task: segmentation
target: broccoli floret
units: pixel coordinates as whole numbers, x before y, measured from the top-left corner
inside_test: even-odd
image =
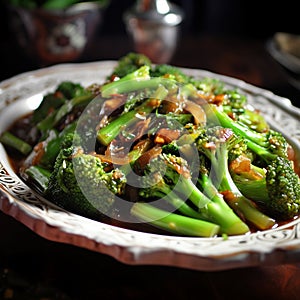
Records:
[[[224,94],[225,88],[224,83],[218,79],[206,77],[202,79],[191,78],[191,82],[202,94],[207,95],[217,95]]]
[[[178,144],[177,140],[174,140],[162,146],[162,152],[167,154],[171,154],[176,156],[180,156],[180,152],[181,150],[179,145]]]
[[[220,232],[232,235],[247,233],[249,231],[248,227],[233,211],[226,203],[223,198],[219,193],[214,194],[212,198],[208,198],[205,194],[201,192],[193,182],[186,160],[175,155],[163,153],[149,161],[146,171],[146,175],[143,179],[143,186],[146,186],[140,190],[140,194],[144,197],[163,197],[176,208],[184,214],[188,216],[192,216],[202,220],[214,223],[220,226]],[[196,214],[192,208],[187,205],[186,201],[188,198],[195,207]],[[152,183],[158,178],[155,184]]]
[[[76,97],[86,94],[86,90],[81,84],[72,82],[70,81],[65,81],[61,83],[57,86],[56,92],[61,92],[66,99],[70,99]]]
[[[109,77],[109,80],[110,79],[116,76],[120,78],[124,77],[128,74],[133,72],[140,68],[140,67],[145,66],[151,67],[151,63],[152,64],[150,59],[144,55],[140,53],[131,52],[126,55],[122,57],[118,60],[117,66],[114,68],[112,73]]]
[[[262,165],[271,161],[277,157],[277,156],[286,157],[288,156],[288,143],[284,136],[279,132],[270,129],[266,132],[261,133],[253,130],[244,124],[238,121],[234,120],[230,117],[223,111],[214,105],[210,105],[210,109],[209,114],[211,123],[216,123],[216,120],[213,118],[217,118],[217,122],[224,128],[230,128],[235,134],[244,139],[246,143],[248,148],[256,154],[256,158],[258,162]]]
[[[55,92],[53,93],[49,93],[43,97],[43,99],[38,108],[33,111],[32,122],[34,124],[36,124],[41,121],[49,115],[55,110],[59,108],[61,106],[66,102],[66,99],[62,93]]]
[[[269,202],[263,205],[267,206],[268,212],[275,217],[285,220],[290,219],[296,216],[300,211],[300,183],[298,175],[294,171],[292,166],[292,162],[286,158],[278,156],[275,160],[273,160],[267,168],[266,179],[267,186],[269,197]]]
[[[226,201],[237,214],[243,219],[251,223],[259,229],[267,229],[272,228],[275,224],[275,220],[258,210],[252,201],[243,195],[234,182],[229,169],[229,153],[240,140],[233,132],[231,129],[218,126],[214,126],[206,129],[201,128],[198,132],[196,140],[198,151],[207,157],[210,162],[210,171],[213,182],[219,192],[223,194]]]
[[[66,135],[75,131],[76,125],[76,121],[66,126],[60,133],[54,129],[48,131],[48,136],[42,141],[40,141],[37,147],[34,147],[33,152],[29,155],[25,161],[25,165],[27,161],[34,161],[35,166],[37,164],[49,170],[53,170],[54,163],[57,156],[61,148],[62,141]]]
[[[244,124],[251,129],[257,132],[264,133],[269,131],[270,129],[269,125],[263,115],[257,111],[252,109],[244,108],[244,109],[243,113],[235,114],[235,119],[240,122]]]
[[[243,113],[245,109],[245,105],[247,104],[247,97],[236,90],[226,90],[224,94],[224,97],[222,103],[224,110],[227,111],[227,110],[234,113]]]
[[[49,93],[44,96],[42,101],[38,107],[34,110],[33,114],[32,123],[36,124],[41,121],[45,118],[50,114],[51,114],[64,104],[70,99],[84,95],[86,92],[85,88],[81,84],[75,83],[68,81],[61,82],[53,93]]]
[[[144,89],[157,89],[161,85],[166,85],[171,88],[175,84],[175,80],[159,77],[150,77],[150,66],[145,65],[131,73],[129,73],[125,76],[118,80],[117,80],[103,84],[101,88],[101,93],[102,97],[106,98],[114,94],[124,94]]]
[[[177,67],[166,64],[158,64],[151,70],[150,75],[154,77],[162,77],[170,79],[175,80],[180,83],[185,84],[190,82],[191,81],[191,77],[186,74],[180,69]]]
[[[254,109],[250,106],[248,104],[246,95],[242,94],[237,90],[225,90],[222,95],[222,99],[221,103],[223,111],[230,116],[233,120],[238,121],[255,131],[263,133],[269,131],[269,126],[265,119],[259,111]],[[220,101],[220,94],[219,97]]]
[[[86,89],[79,88],[78,92],[74,91],[74,98],[65,98],[65,101],[57,107],[51,107],[50,112],[42,119],[36,124],[37,129],[41,132],[41,140],[45,138],[48,134],[48,131],[57,128],[62,123],[62,128],[58,128],[61,130],[69,122],[65,122],[67,116],[76,110],[83,110],[90,102],[94,97],[93,93]],[[49,105],[45,103],[46,107]]]
[[[190,159],[196,157],[197,157],[198,153],[194,144],[194,140],[192,134],[187,133],[187,132],[188,131],[184,130],[182,135],[177,139],[173,140],[169,143],[163,145],[162,148],[162,153],[169,154],[182,157],[184,159],[189,161],[189,169],[194,170],[192,169],[198,168],[197,161],[197,159]]]
[[[126,176],[118,169],[106,170],[109,166],[101,161],[98,157],[90,154],[85,154],[79,146],[77,146],[76,135],[72,134],[67,134],[63,142],[61,150],[56,159],[53,172],[51,174],[45,194],[48,199],[67,210],[91,218],[96,218],[109,212],[113,205],[115,200],[115,195],[122,195],[126,184]]]
[[[152,199],[163,198],[176,209],[180,211],[184,215],[196,218],[200,218],[201,214],[200,214],[190,206],[183,200],[172,190],[174,184],[170,183],[167,183],[159,171],[154,171],[150,169],[149,164],[145,171],[145,176],[142,177],[141,184],[141,188],[139,191],[139,195],[145,199]]]
[[[295,172],[291,161],[284,157],[277,156],[273,161],[263,169],[253,165],[249,162],[243,162],[247,165],[239,169],[239,163],[237,166],[230,168],[233,179],[238,187],[245,196],[255,201],[260,208],[267,214],[278,220],[283,221],[290,220],[299,214],[300,210],[300,184],[299,177]]]

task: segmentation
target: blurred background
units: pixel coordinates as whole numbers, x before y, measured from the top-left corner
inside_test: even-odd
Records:
[[[195,38],[204,35],[237,36],[243,39],[258,39],[263,41],[269,38],[276,32],[280,31],[294,33],[300,33],[300,28],[298,18],[298,12],[295,1],[288,0],[284,2],[273,2],[268,5],[256,0],[249,1],[229,0],[175,0],[171,2],[177,4],[182,10],[185,16],[184,20],[181,24],[181,36]],[[108,5],[104,13],[101,18],[101,25],[97,27],[96,38],[93,44],[94,48],[80,59],[83,61],[103,59],[114,59],[127,51],[132,49],[132,45],[126,45],[128,36],[124,22],[123,17],[124,12],[137,2],[133,0],[110,0]],[[33,64],[24,54],[16,43],[16,35],[11,29],[12,19],[5,4],[10,0],[1,0],[0,5],[0,26],[1,42],[0,57],[1,63],[0,80],[7,78],[19,71],[21,72],[38,67]],[[106,37],[120,37],[121,41],[118,52],[107,51]],[[198,45],[194,50],[201,61],[201,46]],[[222,48],[218,53],[222,55]],[[12,65],[19,65],[17,69]]]
[[[183,10],[186,16],[183,26],[183,33],[190,35],[197,35],[205,33],[219,34],[240,35],[246,37],[250,37],[265,38],[277,31],[285,31],[299,33],[300,31],[298,10],[296,8],[296,1],[289,0],[282,2],[273,2],[269,5],[262,5],[263,1],[254,0],[250,1],[236,0],[175,0],[170,1],[180,6]],[[136,2],[135,0],[109,0],[110,3],[106,10],[103,23],[98,33],[101,35],[122,35],[126,33],[122,16],[124,12]],[[5,6],[6,0],[1,0],[1,30],[2,40],[8,40],[13,38],[8,30],[9,20]]]
[[[285,32],[297,35],[300,31],[297,1],[288,0],[281,2],[266,3],[256,0],[249,1],[235,0],[174,0],[170,2],[179,6],[185,16],[180,25],[180,36],[175,51],[168,63],[179,66],[206,69],[218,73],[239,78],[255,85],[271,90],[277,94],[289,98],[298,105],[300,93],[300,87],[299,74],[292,74],[275,62],[266,49],[266,43],[278,32]],[[117,59],[134,49],[132,41],[127,31],[123,16],[127,10],[138,2],[134,0],[109,0],[100,18],[100,25],[96,27],[95,37],[80,57],[67,60],[73,62],[85,62],[103,60]],[[0,59],[0,81],[26,71],[37,69],[54,63],[38,63],[26,54],[26,49],[20,48],[16,41],[18,35],[12,29],[13,20],[6,5],[10,1],[22,1],[20,0],[0,0],[0,32],[1,36]],[[268,67],[270,71],[266,74]]]
[[[283,31],[299,33],[300,29],[298,21],[299,14],[296,8],[296,2],[289,0],[288,1],[262,5],[262,1],[255,0],[251,1],[245,0],[175,0],[170,1],[180,6],[183,10],[186,16],[182,26],[183,34],[188,35],[195,36],[203,34],[238,35],[245,38],[250,37],[262,38],[263,39],[268,37],[277,31]],[[104,23],[102,29],[102,34],[125,34],[125,28],[122,19],[122,13],[136,2],[135,1],[125,0],[120,1],[116,0],[112,0],[110,5],[107,10]]]

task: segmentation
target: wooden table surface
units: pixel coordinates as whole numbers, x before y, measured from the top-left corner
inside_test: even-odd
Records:
[[[300,260],[294,264],[270,265],[218,271],[197,271],[171,267],[151,266],[137,266],[125,265],[108,256],[65,244],[52,242],[39,236],[13,218],[0,212],[0,299],[79,299],[205,299],[285,299],[298,299],[300,294]],[[247,82],[269,90],[281,96],[288,97],[296,106],[300,106],[300,92],[288,83],[284,70],[268,55],[265,46],[265,40],[248,39],[239,37],[224,37],[200,35],[182,37],[176,53],[170,63],[184,67],[200,68],[241,79]],[[79,62],[113,59],[117,59],[132,49],[126,36],[99,36]],[[4,41],[0,47],[1,71],[0,81],[20,73],[40,68],[23,55],[19,54],[14,44]]]

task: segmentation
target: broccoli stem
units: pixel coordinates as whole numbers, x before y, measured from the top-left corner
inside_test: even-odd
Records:
[[[203,237],[212,237],[218,234],[220,229],[219,225],[209,222],[193,218],[172,213],[166,211],[153,206],[147,203],[138,202],[134,203],[131,209],[131,214],[141,220],[145,221],[150,224],[173,233],[183,235]]]
[[[99,129],[97,133],[97,140],[102,144],[106,146],[119,135],[120,131],[129,126],[134,124],[141,120],[138,117],[139,114],[143,116],[152,112],[156,108],[160,105],[161,100],[165,98],[168,93],[168,91],[164,86],[160,85],[157,89],[152,98],[150,98],[145,101],[140,105],[134,109],[128,112],[123,114],[115,119],[106,126]]]
[[[254,142],[249,145],[250,150],[251,148],[254,144],[258,144],[262,147],[266,147],[267,146],[267,142],[266,137],[262,134],[250,129],[246,126],[239,123],[239,122],[235,121],[231,118],[225,113],[221,111],[214,105],[209,105],[212,111],[208,113],[213,115],[218,118],[217,119],[222,126],[226,128],[230,128],[232,129],[234,133],[247,139],[247,140]]]
[[[179,176],[178,181],[173,181],[176,183],[174,187],[174,191],[178,192],[183,195],[188,199],[190,199],[197,208],[200,209],[206,206],[211,200],[196,187],[192,180],[183,176]]]
[[[256,143],[250,140],[247,140],[247,147],[250,149],[260,157],[267,163],[275,159],[276,159],[277,155],[275,154],[270,153],[265,147],[263,147]]]
[[[259,210],[257,208],[250,200],[243,195],[234,182],[231,176],[228,166],[228,152],[226,144],[222,144],[217,148],[218,152],[216,156],[212,155],[211,159],[212,165],[213,170],[217,172],[219,186],[218,190],[224,194],[226,200],[229,205],[240,217],[245,219],[250,222],[258,228],[263,230],[272,228],[275,224],[275,220],[266,215]]]
[[[149,106],[147,106],[141,110],[140,106],[136,109],[123,114],[116,119],[115,119],[110,123],[106,126],[98,130],[97,135],[97,139],[101,144],[106,146],[119,135],[120,131],[133,124],[140,120],[137,116],[140,112],[146,113],[150,113],[154,108],[148,105]],[[150,103],[150,100],[148,100],[146,104],[146,105]]]
[[[25,173],[29,176],[30,179],[33,180],[36,185],[40,188],[42,192],[45,192],[48,186],[48,183],[51,175],[51,171],[36,165],[37,166],[30,166],[30,167],[26,169]]]
[[[244,181],[241,177],[243,176],[234,175],[233,179],[235,183],[238,188],[242,193],[246,197],[255,201],[260,201],[263,199],[269,199],[268,191],[267,188],[266,183],[266,179],[265,177],[261,179],[257,180],[250,180],[244,179]]]
[[[59,123],[59,121],[69,113],[76,107],[83,106],[83,107],[90,103],[90,102],[94,97],[94,95],[90,93],[88,93],[88,94],[75,97],[68,101],[60,107],[55,115],[54,122],[54,126]]]
[[[175,208],[184,215],[190,217],[197,219],[203,219],[203,215],[195,210],[179,197],[177,194],[170,190],[164,197],[166,197],[164,199]],[[208,220],[204,219],[206,220],[204,221],[210,221]]]
[[[244,234],[250,231],[248,225],[242,221],[239,216],[235,213],[225,201],[222,197],[215,195],[207,205],[205,209],[200,210],[200,214],[202,210],[210,216],[210,220],[220,225],[221,229],[221,232],[230,235],[235,235]]]
[[[8,146],[18,151],[22,154],[25,155],[29,154],[32,150],[32,148],[29,144],[13,134],[8,131],[4,131],[0,137],[0,142],[7,146]]]
[[[176,167],[176,156],[172,155],[164,155],[165,162],[167,163],[167,168],[164,175],[167,179],[164,184],[156,185],[155,188],[172,197],[169,190],[171,189],[174,193],[179,194],[182,201],[189,199],[196,207],[197,217],[198,218],[218,224],[221,232],[233,235],[236,234],[243,234],[250,231],[248,227],[233,211],[227,204],[220,195],[216,194],[211,199],[199,189],[193,182],[191,178],[179,174]],[[172,182],[172,188],[166,183],[167,182]],[[182,210],[188,208],[182,206]],[[157,171],[161,173],[161,170]],[[178,164],[179,168],[180,164]]]
[[[207,175],[201,174],[200,173],[200,177],[198,181],[202,187],[203,191],[211,200],[204,209],[200,210],[205,212],[205,214],[211,216],[213,222],[214,221],[221,226],[221,232],[231,235],[242,234],[249,232],[249,228],[247,224],[242,221],[242,220],[227,203],[215,187],[212,182]]]
[[[76,107],[86,106],[93,98],[94,97],[92,94],[88,93],[88,94],[75,97],[68,101],[56,110],[54,111],[44,119],[37,124],[37,128],[44,134],[49,130],[54,128],[62,119]]]
[[[44,144],[44,151],[42,156],[39,162],[41,165],[50,169],[53,167],[56,158],[61,148],[61,144],[63,139],[65,135],[69,133],[74,132],[77,124],[77,122],[73,122],[67,126],[59,133],[58,134],[56,130],[49,130],[49,134],[45,141],[43,142]]]
[[[162,78],[164,77],[158,77],[150,78],[150,67],[145,65],[138,69],[133,72],[126,75],[119,80],[104,84],[101,88],[101,93],[102,97],[106,98],[114,94],[125,94],[130,92],[148,88],[156,88],[160,85],[163,85],[173,83],[173,80]]]
[[[106,98],[114,94],[124,94],[135,91],[148,88],[154,88],[160,85],[165,83],[166,79],[160,78],[160,77],[148,79],[137,80],[131,79],[132,80],[123,81],[123,79],[127,79],[124,76],[123,78],[117,81],[109,83],[103,86],[101,96],[102,94],[102,97]]]
[[[243,218],[247,219],[249,222],[256,226],[256,228],[263,230],[270,229],[275,225],[275,220],[271,218],[259,211],[256,207],[248,198],[241,196],[237,195],[233,195],[233,197],[230,196],[226,198],[227,202],[233,210],[235,210],[237,214]]]
[[[181,186],[176,190],[181,192],[180,194],[175,192],[173,188],[162,179],[152,186],[140,190],[140,195],[143,197],[153,197],[161,199],[172,205],[177,210],[184,215],[187,216],[205,221],[212,222],[220,226],[220,232],[232,235],[243,234],[250,231],[248,227],[233,211],[226,203],[221,196],[213,195],[211,200],[194,186],[192,188],[195,193],[192,201],[191,196],[187,194],[184,194],[185,198],[182,197],[182,191],[183,187]],[[201,201],[205,201],[203,206],[201,208],[195,209],[183,200],[186,199],[190,199],[195,205],[199,204],[199,197],[201,197]],[[153,178],[156,175],[152,175]],[[160,179],[160,176],[156,177]]]
[[[162,180],[161,184],[153,186],[154,187],[143,189],[139,192],[142,197],[150,197],[148,196],[154,197],[165,200],[170,204],[177,210],[183,214],[184,215],[195,218],[202,218],[202,215],[200,214],[195,210],[191,207],[174,192],[169,185],[168,185],[163,181]]]
[[[140,82],[143,81],[147,82],[151,77],[150,76],[150,67],[145,65],[144,65],[130,73],[129,73],[120,79],[116,81],[114,81],[104,84],[101,88],[101,93],[102,97],[106,98],[113,94],[118,94],[135,90],[139,89]]]

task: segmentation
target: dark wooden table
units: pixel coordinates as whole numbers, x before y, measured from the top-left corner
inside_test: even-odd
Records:
[[[203,299],[273,299],[298,299],[300,294],[300,263],[290,264],[267,265],[256,267],[208,272],[157,266],[131,266],[123,264],[108,256],[66,244],[56,243],[42,238],[18,222],[12,217],[0,212],[0,299],[79,299]],[[300,92],[289,84],[282,68],[270,57],[265,48],[265,40],[260,40],[237,37],[222,37],[204,36],[187,36],[182,38],[177,51],[170,63],[184,67],[201,68],[225,75],[236,77],[263,88],[268,89],[281,96],[290,98],[294,105],[300,106]],[[116,59],[133,49],[126,36],[99,36],[79,62],[112,59]],[[14,43],[4,40],[0,48],[1,70],[1,81],[19,73],[40,68],[19,52]]]

